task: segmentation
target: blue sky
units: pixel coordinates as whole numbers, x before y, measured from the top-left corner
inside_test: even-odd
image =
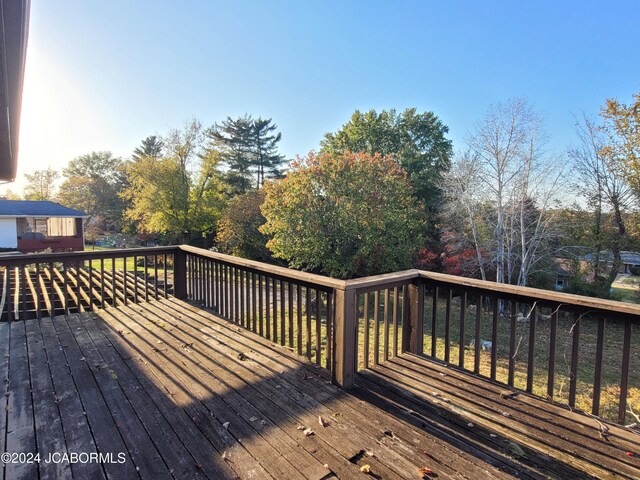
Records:
[[[324,132],[337,130],[355,109],[415,108],[434,111],[449,127],[455,148],[462,148],[465,135],[478,123],[491,103],[525,95],[545,118],[552,149],[561,152],[575,141],[573,130],[574,116],[584,112],[596,115],[607,96],[629,101],[640,88],[640,1],[619,2],[369,1],[214,1],[32,0],[31,23],[23,104],[19,174],[47,167],[62,168],[71,158],[95,150],[109,150],[126,158],[144,137],[179,126],[193,116],[208,124],[245,113],[274,119],[282,133],[281,151],[290,158],[317,148]],[[21,191],[21,178],[11,189]]]

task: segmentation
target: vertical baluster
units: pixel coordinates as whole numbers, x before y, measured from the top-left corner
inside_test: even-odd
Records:
[[[593,389],[593,393],[592,414],[599,415],[600,406],[601,388],[602,367],[604,347],[604,340],[606,320],[602,316],[598,320],[597,341],[596,348],[595,367]]]
[[[239,291],[240,295],[240,324],[247,327],[246,316],[246,301],[247,297],[246,292],[246,273],[243,269],[240,272],[240,287]]]
[[[148,276],[148,257],[146,254],[143,258],[143,262],[144,286],[144,292],[145,302],[149,302],[148,287],[149,283]]]
[[[42,301],[41,297],[40,274],[40,266],[38,262],[35,263],[36,280],[35,285],[36,283],[36,289],[35,287],[37,299],[36,305],[37,303],[37,307],[36,316],[39,321],[42,317],[42,312],[41,305]]]
[[[364,307],[363,316],[364,321],[363,344],[363,361],[364,369],[369,369],[369,343],[370,337],[369,302],[369,297],[371,293],[367,292],[362,295],[364,295],[364,299],[363,303]]]
[[[123,260],[123,283],[124,305],[128,305],[128,292],[127,271],[127,258],[125,255],[122,260]]]
[[[481,321],[482,315],[483,297],[479,295],[476,302],[475,330],[474,347],[474,373],[479,374],[480,372],[480,360],[481,338]]]
[[[500,301],[497,297],[493,297],[492,301],[493,305],[491,344],[491,365],[490,378],[494,381],[496,378],[497,356],[497,336],[498,322],[500,306]]]
[[[237,267],[232,267],[233,277],[233,282],[232,286],[233,290],[233,318],[235,323],[240,323],[242,319],[240,317],[240,289],[241,291],[240,276],[241,272]]]
[[[533,390],[533,383],[535,372],[535,348],[537,316],[537,310],[535,304],[530,311],[529,336],[529,346],[527,366],[527,378],[526,391],[531,394]]]
[[[302,290],[301,285],[297,284],[296,287],[296,307],[297,333],[296,337],[297,345],[297,351],[298,355],[302,355],[302,332],[303,328],[302,321]]]
[[[158,301],[158,255],[154,253],[154,299]]]
[[[49,292],[48,292],[51,311],[49,312],[51,317],[55,316],[55,305],[56,299],[54,283],[55,276],[54,275],[54,266],[53,262],[49,262],[48,266],[49,270],[50,278]],[[11,302],[12,295],[9,295],[9,299]],[[10,309],[13,315],[13,308]],[[8,269],[12,272],[14,270]],[[12,281],[9,286],[13,284]]]
[[[305,293],[305,298],[306,320],[306,333],[305,337],[306,343],[306,354],[307,358],[311,359],[311,335],[312,331],[311,324],[311,307],[310,288],[306,286]]]
[[[449,363],[450,357],[450,347],[451,311],[452,298],[453,294],[453,290],[449,287],[447,294],[445,313],[445,342],[444,361]]]
[[[377,366],[379,362],[379,313],[379,302],[380,304],[379,296],[379,292],[377,289],[374,293],[374,309],[373,313],[374,331],[374,335],[373,342],[374,340],[373,351],[373,365]]]
[[[627,404],[628,389],[631,348],[631,340],[632,326],[630,317],[624,320],[624,333],[621,370],[620,379],[620,393],[618,419],[619,424],[624,425],[626,416]]]
[[[262,282],[263,276],[258,274],[258,320],[259,324],[258,328],[258,332],[260,336],[264,336],[263,318],[264,298]]]
[[[106,306],[105,303],[105,293],[104,272],[104,257],[101,257],[100,262],[100,286],[101,296],[100,303],[101,301],[100,307],[103,308]]]
[[[11,292],[12,286],[15,288],[14,282],[15,283],[13,271],[13,268],[7,266],[5,267],[6,285],[6,294],[7,317],[7,321],[18,320],[14,317],[13,300],[13,296]],[[0,319],[3,313],[4,312],[0,312]]]
[[[27,292],[28,290],[26,280],[26,270],[27,266],[23,264],[20,270],[22,290],[21,294],[22,300],[22,319],[27,320]]]
[[[270,293],[271,291],[270,286],[270,282],[271,278],[269,276],[265,276],[265,288],[264,292],[265,296],[265,308],[266,306],[265,313],[266,317],[265,318],[265,332],[267,340],[271,340],[271,312]]]
[[[389,359],[389,308],[390,292],[388,287],[384,291],[384,325],[383,336],[384,334],[383,343],[383,348],[384,352],[383,359],[385,361]]]
[[[552,314],[551,320],[550,339],[550,345],[549,362],[548,371],[547,394],[549,401],[553,402],[554,394],[555,368],[556,352],[557,330],[559,308],[556,308]]]
[[[115,269],[116,259],[115,257],[111,257],[111,272],[112,294],[112,306],[116,307],[117,305],[117,298],[116,287],[117,289],[116,280],[116,271]]]
[[[84,307],[82,306],[81,299],[82,301],[81,293],[81,289],[80,270],[82,267],[83,262],[77,262],[74,269],[75,277],[76,289],[76,293],[78,312],[84,311]]]
[[[168,266],[167,261],[168,259],[167,254],[163,254],[163,280],[164,284],[163,289],[164,293],[164,297],[167,298],[168,294],[168,289],[167,285],[168,281]],[[175,255],[174,253],[173,257],[174,269],[175,267]]]
[[[214,280],[214,308],[216,313],[220,315],[220,302],[219,287],[220,277],[219,264],[215,261],[213,262]]]
[[[278,338],[278,323],[277,319],[278,307],[278,292],[277,279],[273,277],[272,284],[272,288],[273,308],[272,312],[273,320],[273,327],[272,340],[277,344]]]
[[[330,370],[332,370],[333,350],[333,293],[328,291],[327,296],[327,305],[326,328],[326,362],[325,367]]]
[[[398,357],[398,334],[399,296],[399,291],[398,287],[394,287],[393,294],[393,344],[392,351],[393,357]]]
[[[137,275],[138,271],[138,257],[134,255],[133,260],[133,270],[134,294],[134,302],[135,304],[139,303],[138,288],[138,279]]]
[[[289,331],[289,348],[294,349],[294,330],[293,315],[294,303],[293,286],[289,281],[288,286],[288,309]]]
[[[62,267],[62,272],[63,280],[62,279],[63,298],[62,298],[64,309],[64,314],[67,315],[69,314],[69,298],[68,291],[67,268],[67,264],[63,260]]]
[[[511,307],[510,314],[510,327],[509,350],[508,373],[508,385],[513,387],[514,383],[515,367],[516,345],[516,329],[517,307],[517,303],[514,299],[510,303]]]
[[[257,284],[256,278],[257,274],[252,272],[251,277],[251,292],[252,314],[252,331],[255,333],[257,330],[256,326],[257,320],[257,288],[256,284]]]
[[[437,353],[437,334],[436,330],[437,326],[437,318],[438,310],[437,306],[438,304],[439,290],[439,286],[434,286],[432,294],[432,310],[431,333],[431,356],[436,359]],[[406,286],[403,292],[403,296],[406,296]],[[403,325],[403,329],[408,326]]]
[[[280,344],[284,346],[286,341],[285,332],[285,285],[283,280],[279,280],[280,288]]]
[[[315,293],[316,307],[315,318],[316,334],[315,353],[316,355],[315,362],[317,365],[321,365],[321,307],[322,299],[320,291],[316,288]]]
[[[88,301],[89,307],[88,307],[90,311],[93,310],[93,291],[92,287],[93,283],[93,260],[89,260],[88,263]]]
[[[460,368],[464,368],[465,358],[465,331],[466,313],[466,309],[468,297],[466,291],[464,291],[461,298],[460,311],[459,338],[459,353],[458,364]]]
[[[569,404],[571,407],[575,407],[576,390],[577,384],[578,371],[579,349],[580,321],[580,316],[577,314],[574,315],[574,323],[571,328],[572,338],[572,345],[571,362],[569,379],[570,383],[569,388]]]

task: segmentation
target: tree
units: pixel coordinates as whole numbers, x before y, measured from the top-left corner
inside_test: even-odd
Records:
[[[627,230],[624,214],[632,200],[632,191],[624,178],[624,172],[617,168],[612,158],[613,153],[608,142],[609,138],[605,130],[584,116],[581,122],[577,122],[576,129],[580,144],[569,151],[578,180],[573,189],[586,200],[588,206],[593,212],[591,239],[588,246],[593,252],[593,269],[595,289],[602,296],[607,296],[622,264],[621,252],[627,235]],[[611,255],[613,259],[611,268],[607,267]]]
[[[132,158],[133,161],[137,161],[144,157],[160,158],[163,148],[163,142],[158,136],[154,135],[143,139],[140,146],[135,148]]]
[[[603,146],[599,154],[606,159],[610,166],[618,170],[618,174],[625,178],[626,182],[631,186],[637,198],[640,198],[640,92],[633,95],[634,102],[628,105],[620,102],[616,99],[608,99],[601,110],[601,115],[605,121],[603,128],[608,138],[608,142]]]
[[[26,182],[27,182],[24,188],[24,199],[29,200],[52,201],[55,197],[56,188],[55,183],[60,177],[60,173],[50,167],[43,170],[37,170],[30,174],[25,174]]]
[[[277,145],[281,139],[281,133],[276,133],[277,125],[273,124],[271,119],[253,118],[248,115],[234,119],[228,118],[219,124],[215,124],[208,132],[210,140],[210,150],[219,152],[223,161],[227,168],[228,182],[235,187],[238,193],[243,193],[252,188],[259,189],[267,178],[277,178],[281,176],[284,157],[277,152]]]
[[[336,133],[326,133],[321,143],[321,152],[337,155],[347,150],[353,152],[378,153],[384,156],[391,155],[408,174],[415,189],[416,195],[423,203],[429,213],[429,218],[434,220],[441,198],[439,187],[441,175],[449,170],[452,156],[452,142],[445,137],[449,130],[433,112],[417,113],[416,108],[409,108],[398,114],[395,109],[384,110],[379,113],[372,109],[365,113],[356,110],[349,121]],[[435,227],[431,225],[432,232]]]
[[[511,99],[507,103],[492,105],[484,120],[467,139],[469,151],[459,157],[449,172],[445,174],[442,183],[445,198],[444,219],[452,230],[458,232],[458,241],[470,243],[474,249],[481,276],[486,279],[486,265],[494,269],[497,282],[527,285],[531,275],[550,254],[551,241],[557,233],[555,226],[555,209],[562,171],[545,151],[540,119],[527,102],[521,99]],[[485,258],[488,251],[491,258]]]
[[[216,240],[222,251],[237,256],[262,261],[273,261],[271,255],[266,245],[269,238],[258,229],[267,222],[260,209],[264,201],[264,194],[263,190],[258,190],[239,195],[232,199],[219,222]]]
[[[276,258],[288,260],[293,267],[321,271],[334,277],[347,278],[393,271],[408,267],[421,242],[419,233],[423,227],[424,211],[413,195],[413,189],[406,173],[391,157],[364,153],[316,154],[312,152],[305,158],[297,161],[284,179],[268,182],[265,186],[265,199],[261,210],[267,221],[260,230],[271,237],[267,245]]]
[[[99,214],[104,216],[108,230],[119,231],[122,225],[122,219],[125,205],[120,195],[126,185],[123,161],[108,151],[101,151],[83,155],[71,160],[63,172],[64,180],[57,195],[60,202],[69,207],[83,211],[91,216]]]
[[[175,241],[186,242],[198,236],[202,237],[213,233],[224,205],[225,191],[217,168],[221,159],[215,152],[207,154],[204,147],[205,137],[201,124],[196,120],[191,120],[181,129],[173,129],[162,140],[163,150],[160,157],[144,156],[126,166],[126,174],[129,185],[122,193],[123,198],[131,203],[125,214],[128,219],[137,222],[139,230],[144,233],[165,234]]]

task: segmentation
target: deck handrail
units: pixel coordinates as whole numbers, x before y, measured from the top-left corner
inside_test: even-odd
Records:
[[[591,414],[600,415],[603,383],[611,384],[614,367],[619,391],[617,422],[624,423],[627,414],[631,372],[639,368],[631,354],[633,327],[640,322],[640,305],[460,277],[414,269],[355,279],[343,280],[236,257],[186,245],[57,253],[41,253],[0,257],[4,278],[33,292],[32,308],[16,288],[7,287],[5,319],[18,319],[22,311],[32,310],[39,319],[43,311],[67,313],[74,300],[78,311],[173,295],[213,309],[220,316],[291,349],[331,371],[334,383],[346,387],[353,385],[357,372],[406,352],[422,355],[555,402],[558,392],[556,364],[563,339],[568,373],[568,406],[577,408],[579,383],[592,385]],[[596,353],[592,378],[578,377],[586,356]],[[537,373],[541,367],[545,369],[546,394],[541,393]],[[134,272],[127,271],[127,261],[133,258],[138,262]],[[594,344],[586,353],[582,347],[588,340]],[[619,360],[607,363],[608,357],[620,355]],[[117,259],[124,272],[116,272]],[[542,333],[548,344],[537,339]]]

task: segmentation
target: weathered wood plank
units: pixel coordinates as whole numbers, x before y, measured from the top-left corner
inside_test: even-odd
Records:
[[[111,415],[133,461],[140,476],[147,479],[171,479],[170,468],[166,464],[148,435],[143,425],[130,404],[118,382],[118,373],[109,365],[104,363],[102,358],[85,329],[78,320],[76,314],[60,318],[57,326],[71,334],[87,366],[91,371],[97,386],[108,409],[102,415]],[[62,322],[65,317],[66,322]]]
[[[63,348],[54,329],[52,318],[44,318],[37,324],[40,327],[55,394],[55,400],[59,409],[65,437],[66,448],[67,452],[77,452],[96,453],[97,449],[84,410],[74,379],[68,367]],[[84,463],[78,462],[70,465],[74,478],[92,478],[101,479],[106,478],[101,464],[92,462]]]
[[[118,420],[108,414],[109,410],[85,358],[77,345],[72,333],[63,318],[58,318],[53,324],[61,344],[75,384],[95,440],[98,450],[103,453],[111,453],[116,459],[120,453],[125,453],[126,459],[125,463],[112,462],[103,464],[108,477],[119,478],[140,478],[132,458],[123,441],[117,424]]]
[[[246,404],[242,404],[228,384],[219,385],[218,375],[222,377],[224,373],[219,366],[215,376],[205,374],[191,358],[195,352],[193,339],[179,337],[180,328],[169,323],[163,328],[151,328],[153,316],[146,316],[141,308],[150,308],[150,304],[137,306],[135,310],[129,309],[122,318],[123,322],[132,332],[136,333],[140,342],[146,344],[147,348],[158,341],[162,341],[163,349],[157,352],[151,351],[155,358],[161,357],[167,370],[175,378],[189,385],[189,390],[211,413],[219,423],[220,430],[236,438],[241,445],[276,478],[322,478],[320,477],[303,477],[298,469],[305,465],[302,455],[298,460],[300,464],[295,466],[286,460],[285,449],[278,450],[268,441],[274,438],[265,438],[256,430],[260,425],[257,412],[248,409]],[[231,423],[225,430],[223,425],[227,420]],[[176,363],[181,363],[183,368],[176,368]],[[326,474],[323,468],[322,477]],[[221,397],[220,392],[226,392]],[[254,417],[254,422],[248,420]],[[176,355],[180,355],[179,361]]]
[[[44,459],[55,453],[66,453],[67,451],[62,422],[58,406],[56,394],[53,383],[41,331],[37,320],[29,320],[25,322],[31,382],[31,392],[33,401],[37,448],[42,457],[42,461],[38,464],[40,478],[71,479],[72,475],[70,462],[48,462]]]
[[[177,366],[166,360],[163,354],[163,347],[158,347],[157,340],[152,343],[146,341],[137,334],[141,326],[122,317],[122,311],[112,309],[98,312],[109,324],[101,326],[106,335],[112,339],[112,343],[120,350],[121,347],[115,339],[113,335],[122,335],[124,341],[130,342],[131,348],[140,353],[135,362],[136,366],[143,363],[145,368],[151,372],[156,380],[180,407],[179,412],[184,412],[189,418],[191,425],[195,425],[202,435],[200,442],[207,442],[210,448],[215,448],[210,453],[221,455],[225,454],[225,460],[234,471],[242,478],[272,478],[264,469],[223,426],[204,405],[186,386],[191,386],[195,384],[190,377],[186,377]],[[132,340],[128,339],[130,332],[134,332],[136,336]],[[231,420],[235,415],[228,415]],[[121,355],[126,356],[124,350]],[[219,416],[225,412],[218,412]],[[122,333],[116,333],[119,329]]]
[[[34,418],[29,371],[27,344],[25,336],[25,326],[23,322],[10,322],[10,352],[7,415],[6,452],[12,454],[29,454],[34,455],[37,451],[35,435]],[[6,480],[15,479],[22,479],[29,480],[37,477],[37,463],[19,462],[10,462],[5,465],[5,476]]]
[[[258,371],[260,366],[253,363],[259,360],[266,372],[278,371],[278,377],[270,380],[275,386],[275,396],[285,393],[305,408],[321,414],[335,423],[332,429],[316,431],[317,436],[328,435],[328,442],[332,447],[342,451],[346,457],[351,452],[363,449],[370,451],[381,450],[375,455],[379,460],[366,458],[366,462],[370,462],[374,465],[384,460],[387,466],[383,465],[375,468],[399,469],[403,478],[412,478],[422,465],[423,449],[413,443],[415,438],[421,436],[421,432],[414,430],[406,432],[409,452],[403,457],[418,463],[402,471],[403,463],[395,450],[399,441],[387,437],[384,432],[392,428],[394,432],[402,431],[402,424],[342,391],[337,389],[317,375],[324,372],[300,358],[293,356],[259,338],[247,336],[234,340],[237,334],[229,331],[225,324],[218,324],[215,319],[194,309],[191,317],[202,317],[202,328],[206,331],[215,327],[217,337],[222,335],[227,346],[238,348],[251,348],[251,363],[247,368],[251,371]],[[444,447],[443,458],[450,459],[453,465],[470,465],[468,460]],[[432,444],[438,440],[434,437],[423,439],[422,445],[429,445],[429,453],[437,453]],[[471,468],[476,474],[484,468],[476,463]],[[226,345],[216,344],[215,349],[225,349]],[[176,305],[177,312],[183,311],[183,305]],[[449,473],[454,474],[456,470],[447,466]],[[299,368],[307,369],[307,373],[300,374]],[[449,478],[442,471],[438,473],[443,478]],[[341,437],[341,432],[347,432],[346,437]],[[288,411],[294,411],[294,407],[290,406]],[[287,388],[288,383],[296,387]],[[490,475],[496,479],[495,472]],[[250,374],[244,371],[243,376]],[[264,385],[265,390],[269,382]],[[325,406],[317,402],[324,402]]]
[[[174,412],[166,417],[168,401],[166,394],[149,385],[145,386],[140,380],[146,373],[139,370],[131,370],[129,366],[120,356],[118,352],[96,323],[104,320],[86,315],[70,318],[70,325],[76,326],[76,318],[81,322],[97,349],[101,357],[97,366],[115,371],[120,385],[151,439],[176,478],[196,478],[202,476],[213,478],[220,476],[220,470],[227,471],[227,475],[233,473],[220,462],[216,465],[209,460],[210,455],[191,445],[183,443],[183,439],[179,435],[184,429],[183,423],[177,426],[178,433],[172,427],[169,421],[174,421]],[[157,403],[163,403],[165,407],[159,407]],[[200,470],[196,465],[202,466]],[[201,446],[201,441],[196,444]]]

